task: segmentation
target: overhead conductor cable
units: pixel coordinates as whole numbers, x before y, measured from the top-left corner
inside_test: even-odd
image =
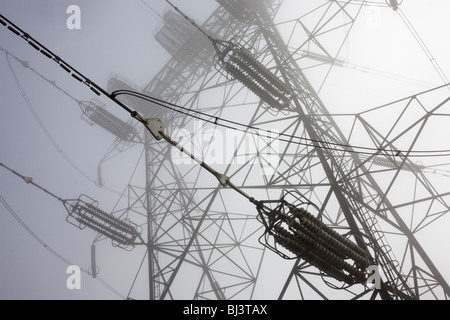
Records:
[[[0,165],[6,169],[21,178],[27,183],[32,185],[45,192],[56,199],[62,202],[69,214],[67,218],[67,221],[81,229],[88,228],[97,232],[112,240],[114,245],[124,248],[134,247],[136,245],[144,243],[137,225],[128,220],[124,220],[113,216],[98,208],[96,201],[84,195],[80,195],[78,199],[72,200],[68,199],[64,199],[56,195],[39,185],[35,183],[31,177],[27,177],[10,168],[2,163]]]
[[[128,112],[146,127],[156,140],[164,140],[184,153],[196,162],[204,169],[216,177],[222,186],[231,188],[254,204],[258,212],[257,218],[265,227],[265,231],[259,241],[285,259],[302,258],[329,276],[351,285],[357,283],[364,283],[366,279],[366,269],[370,262],[370,256],[350,240],[338,234],[301,206],[295,206],[284,199],[261,201],[253,198],[232,182],[229,177],[215,170],[206,163],[189,152],[164,132],[164,126],[160,119],[147,119],[121,102],[78,72],[15,26],[8,21],[8,27],[16,31],[14,33],[34,44],[48,57],[67,67],[75,78],[98,92],[104,94]],[[77,200],[69,200],[57,199],[63,202],[69,212],[68,221],[82,229],[86,227],[90,228],[113,240],[116,245],[126,247],[138,244],[137,239],[142,240],[137,226],[128,221],[116,218],[97,208],[96,202],[82,194]],[[226,67],[239,73],[242,78],[251,81],[247,85],[264,86],[271,95],[265,99],[281,99],[276,102],[282,104],[283,93],[288,93],[289,89],[281,83],[271,78],[271,73],[262,67],[245,51],[234,45],[226,43],[223,51],[219,52],[220,58]],[[293,253],[294,257],[288,257],[288,252]],[[186,17],[190,22],[196,26],[194,21]],[[273,204],[278,204],[275,208],[271,208]],[[6,25],[6,20],[0,20]],[[32,181],[29,177],[26,181]]]

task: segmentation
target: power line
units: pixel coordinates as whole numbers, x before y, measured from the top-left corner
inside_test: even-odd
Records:
[[[65,203],[67,201],[54,194],[48,190],[37,184],[33,181],[33,178],[25,176],[14,170],[10,168],[4,164],[0,162],[0,166],[3,167],[12,173],[23,179],[27,184],[31,184],[41,190],[53,197],[61,202]]]
[[[97,185],[97,181],[93,179],[84,172],[80,167],[75,164],[69,156],[65,153],[60,145],[56,141],[39,116],[38,113],[29,98],[21,82],[10,61],[9,56],[13,57],[17,61],[25,68],[28,69],[45,81],[64,94],[69,98],[79,104],[82,102],[77,99],[65,90],[57,85],[55,81],[50,80],[34,69],[30,65],[28,62],[21,60],[16,56],[4,48],[0,47],[0,51],[4,51],[8,65],[17,86],[27,106],[33,115],[38,124],[41,128],[44,133],[50,141],[52,145],[56,150],[71,167],[82,176],[92,183]],[[118,191],[106,186],[103,186],[104,189],[116,194],[120,195],[122,194]]]
[[[140,0],[141,3],[146,6],[146,7],[160,18],[163,19],[163,18],[157,11],[153,9],[153,7],[149,5],[146,1],[142,0]]]
[[[273,140],[274,136],[278,136],[279,141],[310,147],[356,154],[377,156],[378,155],[391,157],[391,156],[424,157],[439,157],[450,156],[450,150],[443,150],[409,151],[394,149],[389,150],[384,148],[376,148],[329,142],[291,135],[264,129],[219,117],[210,115],[200,111],[191,109],[143,94],[128,90],[119,90],[112,93],[113,97],[126,94],[140,98],[170,110],[190,117],[202,121],[229,129],[246,133]],[[365,151],[358,151],[355,149],[363,150]],[[255,132],[247,131],[254,130]]]
[[[16,25],[1,14],[0,15],[0,25],[2,25],[13,33],[27,42],[30,46],[51,60],[55,62],[74,79],[85,85],[98,96],[104,95],[131,115],[131,117],[142,123],[144,126],[148,126],[147,120],[140,114],[112,96],[104,89],[88,78],[76,69],[67,63],[54,53]]]
[[[237,125],[246,129],[241,131],[246,132],[247,129],[252,129],[262,131],[262,129],[246,125],[236,122],[216,117],[197,111],[192,110],[154,98],[130,91],[124,90],[115,91],[115,94],[110,94],[67,63],[14,24],[0,14],[0,24],[7,27],[11,32],[27,41],[28,44],[50,59],[57,63],[75,79],[84,84],[98,95],[104,95],[124,109],[134,118],[143,124],[147,125],[146,119],[137,112],[131,109],[116,98],[117,94],[128,94],[145,99],[154,103],[170,109],[170,105],[185,111],[176,111],[189,116],[204,121],[218,125],[219,120],[229,124],[221,126],[232,129]],[[283,141],[310,147],[356,154],[392,156],[423,157],[442,157],[450,156],[450,150],[431,150],[423,151],[411,150],[405,151],[405,150],[365,147],[321,141],[312,139],[297,137],[292,135],[282,134],[278,136],[286,138],[279,141]],[[194,112],[198,116],[194,116],[188,112]],[[200,118],[201,116],[208,117],[209,119]],[[366,150],[364,151],[356,151],[355,149]],[[290,141],[297,138],[299,141]],[[265,138],[273,138],[266,135]],[[191,23],[196,24],[193,20]],[[307,141],[306,143],[301,141]]]
[[[0,194],[0,201],[2,204],[11,215],[36,241],[53,255],[57,258],[62,261],[68,265],[74,265],[71,262],[56,251],[42,240],[20,217],[12,208]],[[108,289],[116,295],[122,299],[125,299],[125,296],[124,296],[110,285],[104,280],[97,276],[96,279],[101,283]],[[80,268],[81,271],[87,274],[90,274],[86,269]]]
[[[47,78],[33,68],[31,66],[28,62],[20,59],[15,55],[4,48],[0,46],[0,51],[6,52],[5,53],[5,55],[9,65],[10,69],[13,74],[16,81],[17,82],[19,82],[17,76],[16,76],[14,71],[9,60],[8,56],[10,56],[20,63],[24,68],[28,69],[38,76],[43,80],[54,87],[65,95],[72,100],[78,103],[82,102],[81,101],[77,99],[70,94],[65,90],[57,85],[56,82]]]
[[[33,105],[29,99],[14,70],[8,57],[9,53],[6,51],[6,56],[7,62],[16,84],[27,106],[33,115],[35,119],[44,133],[50,141],[53,146],[58,152],[69,164],[71,166],[79,173],[84,177],[90,181],[95,183],[95,181],[91,178],[78,167],[62,149],[56,141],[48,130],[36,111]]]
[[[93,92],[98,96],[104,95],[109,98],[126,111],[139,121],[144,123],[144,119],[137,113],[121,102],[112,98],[108,93],[108,92],[85,76],[80,72],[51,51],[49,49],[20,28],[1,14],[0,15],[0,25],[4,26],[14,34],[24,40],[32,47],[46,57],[51,60],[55,62],[74,79],[85,85]]]
[[[106,237],[111,239],[115,245],[124,248],[131,246],[140,245],[144,243],[137,225],[129,221],[125,221],[115,217],[111,214],[98,208],[95,200],[87,196],[82,194],[75,200],[63,199],[34,182],[32,177],[27,177],[12,169],[0,162],[0,167],[3,167],[12,173],[23,179],[26,183],[31,184],[41,190],[58,200],[62,203],[68,212],[67,221],[82,230],[87,227]],[[136,240],[142,241],[137,242]]]

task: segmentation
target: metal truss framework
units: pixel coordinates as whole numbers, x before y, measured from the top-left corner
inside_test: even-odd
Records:
[[[388,126],[371,123],[373,114],[382,114],[387,106],[349,117],[330,115],[303,71],[321,58],[325,68],[336,62],[345,41],[364,4],[350,5],[350,1],[327,1],[306,15],[293,21],[274,23],[275,17],[282,4],[282,0],[274,0],[250,21],[240,21],[221,5],[201,27],[216,38],[237,42],[250,50],[257,59],[291,87],[295,95],[288,110],[274,110],[217,67],[213,47],[197,47],[195,39],[203,35],[196,33],[180,48],[171,52],[173,58],[148,85],[142,93],[220,118],[233,118],[238,112],[241,123],[268,130],[279,127],[278,137],[293,136],[304,139],[299,142],[292,139],[267,140],[262,148],[254,150],[247,143],[255,139],[255,132],[250,129],[234,138],[236,143],[224,156],[226,161],[214,163],[241,188],[259,199],[278,199],[284,190],[298,190],[319,208],[317,215],[330,227],[345,235],[370,255],[374,264],[380,266],[383,282],[380,290],[373,290],[365,285],[343,286],[299,258],[294,261],[284,260],[268,251],[257,240],[265,230],[257,220],[255,207],[236,196],[232,190],[225,189],[193,164],[182,164],[178,154],[167,144],[157,142],[147,133],[145,145],[147,187],[142,190],[130,187],[138,201],[129,205],[124,212],[130,216],[138,212],[141,217],[147,217],[149,292],[150,299],[216,299],[301,298],[306,299],[325,298],[371,298],[396,299],[429,298],[448,299],[450,287],[417,239],[422,233],[448,214],[448,194],[438,189],[435,179],[439,176],[426,167],[412,162],[410,157],[417,146],[424,147],[422,137],[438,114],[449,114],[448,98],[434,103],[435,90],[394,103],[398,115]],[[134,99],[127,101],[148,117],[159,117],[172,135],[182,128],[193,134],[178,137],[197,142],[192,151],[207,161],[222,148],[211,136],[224,137],[232,132]],[[266,163],[275,164],[266,156],[277,150],[277,162],[269,174],[263,172]],[[412,111],[422,108],[422,115],[411,121]],[[395,189],[414,188],[403,197]],[[125,88],[111,81],[110,91]],[[368,145],[369,151],[349,146]]]

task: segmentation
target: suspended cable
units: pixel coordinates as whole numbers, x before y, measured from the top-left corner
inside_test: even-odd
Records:
[[[37,75],[46,82],[48,83],[64,94],[69,98],[80,105],[84,104],[62,88],[57,85],[55,81],[50,80],[34,69],[30,65],[28,62],[21,60],[16,56],[4,48],[0,47],[0,51],[4,51],[8,66],[12,74],[16,84],[27,106],[33,115],[38,124],[41,128],[44,133],[50,141],[52,145],[68,164],[78,173],[89,181],[97,185],[97,181],[93,179],[89,176],[79,167],[75,164],[72,160],[63,150],[46,127],[44,123],[39,116],[35,108],[31,102],[20,81],[17,74],[14,69],[9,58],[9,56],[13,57],[16,61],[18,61],[23,67],[28,69]],[[107,190],[116,194],[121,194],[120,192],[109,187],[103,185],[102,187]]]
[[[41,186],[37,184],[33,181],[33,178],[25,176],[16,171],[12,169],[0,162],[0,166],[3,167],[12,173],[16,175],[21,178],[28,184],[34,185],[34,186],[48,194],[54,198],[62,202],[65,202],[65,200],[54,194]]]
[[[85,85],[98,96],[104,95],[131,115],[130,116],[146,126],[148,125],[148,121],[140,114],[112,96],[108,92],[85,76],[50,50],[43,45],[1,14],[0,15],[0,25],[2,25],[12,32],[12,33],[26,41],[29,45],[46,57],[57,63],[61,68],[81,83]]]
[[[8,58],[8,56],[11,56],[25,68],[28,69],[38,76],[43,80],[54,87],[65,95],[69,98],[75,102],[80,103],[81,101],[77,99],[65,90],[57,85],[56,82],[45,77],[43,75],[33,68],[32,68],[28,62],[20,59],[16,56],[4,48],[0,46],[0,51],[4,51],[11,71],[14,75],[17,83],[18,81],[18,77],[16,76],[14,71]]]
[[[257,201],[246,194],[230,182],[228,178],[215,171],[203,162],[198,161],[201,166],[215,175],[224,186],[229,186],[248,198],[251,202],[255,204],[260,212],[260,217],[266,216],[270,219],[264,220],[267,226],[267,231],[273,231],[272,235],[276,237],[276,241],[281,245],[298,256],[308,254],[307,258],[314,265],[335,277],[348,283],[362,282],[364,279],[363,269],[366,265],[365,257],[358,256],[357,248],[350,245],[352,243],[346,243],[346,238],[337,234],[335,238],[342,243],[336,242],[336,246],[326,247],[323,245],[317,246],[315,251],[310,250],[316,239],[310,238],[314,235],[311,230],[317,230],[327,232],[331,230],[320,224],[320,220],[297,207],[291,206],[283,202],[279,211],[268,210],[263,210],[262,202]],[[130,111],[131,114],[143,123],[154,135],[159,140],[163,138],[174,146],[183,151],[183,148],[163,132],[162,125],[156,119],[143,119],[135,112],[125,106],[125,110]],[[339,255],[341,247],[356,259],[361,266],[357,269],[347,265]],[[304,229],[295,219],[308,222],[309,219],[309,224],[305,224],[310,230]],[[280,224],[275,225],[274,222],[284,223],[287,229],[279,228]],[[325,240],[334,235],[324,234],[323,238],[317,240]],[[288,213],[280,212],[289,209]],[[347,271],[351,274],[349,275],[343,271]],[[75,79],[83,79],[78,76]],[[314,144],[313,147],[320,147]],[[109,96],[115,101],[114,97]]]
[[[62,261],[68,265],[74,265],[69,260],[64,257],[47,244],[29,227],[27,225],[20,217],[11,207],[0,194],[0,201],[2,204],[11,215],[36,241],[53,255],[57,258]],[[96,279],[101,283],[109,290],[122,299],[125,299],[125,296],[124,296],[110,285],[104,280],[97,276]],[[86,269],[80,268],[81,271],[87,274],[90,274]]]
[[[281,110],[290,103],[291,95],[291,90],[283,83],[281,82],[274,86],[281,90],[272,96],[267,93],[273,89],[272,85],[278,80],[270,71],[264,72],[265,78],[273,79],[267,88],[261,88],[268,83],[255,82],[251,79],[254,74],[257,67],[250,67],[254,64],[260,66],[263,66],[248,54],[230,44],[226,46],[223,52],[217,49],[220,61],[222,61],[224,69],[255,93],[264,101],[270,105],[275,106]],[[354,148],[365,150],[370,150],[377,154],[384,151],[379,148],[356,147],[347,144],[343,144],[314,140],[309,139],[313,143],[312,147],[330,150],[338,150],[330,146],[336,146],[345,148],[344,152],[368,154],[361,152],[354,152]],[[196,22],[168,0],[164,0],[170,5],[182,16],[190,23],[212,41],[215,46],[221,42],[213,38],[204,31]],[[416,157],[418,153],[424,153],[429,151],[411,151],[387,150],[388,156],[391,155],[399,156],[403,154],[410,156],[414,153]],[[449,150],[441,150],[437,152],[429,150],[435,157],[437,153],[448,153],[440,156],[448,156]],[[111,95],[115,97],[120,90]],[[219,118],[215,117],[215,125]],[[326,77],[322,84],[326,81]],[[422,157],[425,155],[419,155]],[[352,150],[347,150],[349,148]]]
[[[57,55],[43,45],[1,14],[0,15],[0,25],[4,26],[14,34],[19,37],[26,41],[29,45],[49,59],[55,62],[65,71],[75,79],[86,86],[98,96],[104,95],[109,98],[139,121],[143,122],[144,120],[140,115],[121,102],[112,98],[108,93],[108,92],[85,76],[80,72],[69,64],[64,61]]]
[[[419,80],[396,74],[376,69],[368,67],[350,63],[351,62],[347,62],[342,65],[343,67],[359,71],[364,73],[368,73],[389,79],[420,86],[428,88],[432,87],[436,87],[438,85]]]
[[[255,205],[258,212],[257,220],[265,226],[264,234],[260,238],[259,242],[285,259],[295,259],[302,258],[337,280],[349,284],[364,283],[366,279],[365,271],[371,262],[367,251],[323,223],[321,219],[308,212],[306,208],[310,205],[319,208],[297,191],[287,193],[296,195],[296,204],[287,201],[284,194],[279,201],[269,200],[263,201],[257,200],[234,184],[228,176],[217,171],[206,163],[195,156],[164,132],[163,123],[158,119],[152,119],[145,125],[156,140],[164,140],[196,162],[201,167],[215,177],[223,187],[229,187]],[[354,260],[354,266],[345,261],[348,257]],[[274,203],[279,203],[276,209],[271,207]]]
[[[419,80],[380,70],[364,66],[351,63],[347,57],[345,60],[341,59],[333,59],[327,56],[319,54],[314,52],[308,51],[303,50],[301,57],[304,57],[324,63],[339,67],[346,68],[362,72],[371,74],[390,79],[429,88],[438,86],[437,85]],[[304,68],[307,69],[314,68],[315,66]]]
[[[163,17],[155,10],[144,0],[140,0],[140,2],[148,8],[152,13],[156,14],[159,18],[163,19]]]
[[[310,147],[334,151],[338,151],[355,154],[370,155],[394,156],[419,157],[445,157],[450,156],[450,150],[432,150],[420,151],[416,150],[408,151],[403,150],[366,147],[338,143],[328,142],[281,133],[276,132],[272,130],[268,130],[225,119],[221,117],[211,115],[197,110],[193,110],[176,104],[171,103],[146,95],[132,91],[126,90],[119,90],[112,93],[112,96],[129,95],[148,101],[172,111],[188,116],[192,118],[229,129],[246,133],[273,140],[274,136],[278,136],[279,141]],[[253,130],[258,132],[248,132],[248,130]],[[358,151],[355,149],[363,150],[365,151]]]
[[[190,110],[187,112],[180,111],[182,114],[215,124],[220,120],[227,122],[230,129],[233,129],[232,125],[238,125],[248,129],[262,130],[260,129],[212,116],[168,103],[161,100],[130,91],[124,90],[115,91],[115,94],[110,94],[102,88],[87,78],[81,73],[72,67],[41,44],[0,14],[0,24],[6,26],[11,32],[27,41],[33,47],[47,57],[58,63],[62,68],[73,76],[73,77],[87,86],[98,95],[103,94],[121,107],[137,120],[147,127],[149,123],[144,117],[117,99],[116,96],[120,94],[130,94],[138,97],[147,99],[158,105],[162,103],[167,104],[162,106],[170,109],[170,105],[185,110]],[[301,141],[293,142],[290,140],[279,140],[309,147],[359,154],[373,155],[419,157],[442,157],[450,156],[450,150],[433,150],[421,151],[411,150],[407,151],[394,149],[390,150],[382,148],[374,148],[349,145],[322,141],[304,138],[283,134],[278,135],[292,139],[298,139]],[[185,17],[194,25],[201,30],[192,19]],[[199,116],[202,115],[210,118],[205,120]],[[193,117],[189,112],[194,112],[198,115]],[[353,149],[366,150],[364,151],[357,151]],[[310,143],[300,142],[303,140]],[[271,137],[266,135],[267,139]]]
[[[213,42],[217,41],[214,39],[208,34],[197,24],[195,20],[189,17],[184,13],[181,10],[168,0],[165,0],[168,4],[189,22],[193,26],[210,40]]]
[[[63,93],[69,98],[78,104],[82,112],[83,112],[82,117],[87,123],[91,125],[96,124],[117,137],[117,138],[125,143],[135,142],[138,135],[137,130],[131,125],[123,121],[116,116],[105,109],[104,105],[94,98],[89,102],[81,101],[77,99],[56,84],[56,82],[48,79],[31,67],[29,63],[21,60],[6,50],[0,47],[0,50],[5,51],[10,69],[23,96],[26,96],[24,91],[9,61],[8,56],[14,57],[23,67],[28,69],[39,76],[42,79]],[[29,100],[27,103],[30,106]],[[35,112],[32,113],[36,116]]]
[[[91,178],[78,167],[62,149],[56,141],[48,130],[36,111],[33,105],[29,99],[14,70],[12,66],[8,57],[9,53],[7,51],[6,56],[7,62],[16,84],[27,106],[33,115],[38,124],[53,146],[58,152],[69,164],[73,168],[81,175],[90,181],[94,183],[96,182]]]
[[[67,221],[81,230],[87,228],[91,229],[104,236],[112,240],[113,246],[117,246],[126,249],[138,245],[145,244],[137,225],[127,219],[123,220],[116,217],[102,210],[97,207],[97,201],[85,195],[80,195],[77,199],[73,200],[63,199],[39,185],[35,183],[31,177],[27,177],[10,168],[2,163],[0,165],[6,169],[21,178],[27,183],[32,185],[43,191],[61,202],[68,212]]]

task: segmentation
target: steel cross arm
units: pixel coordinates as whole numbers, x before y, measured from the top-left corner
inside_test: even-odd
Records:
[[[193,65],[191,60],[184,57],[184,53],[187,48],[185,47],[192,45],[191,43],[186,43],[180,50],[178,54],[172,58],[143,90],[142,92],[168,100],[178,96],[183,89],[190,87],[190,82],[187,83],[187,80],[195,74],[194,78],[199,78],[205,75],[209,69]],[[200,28],[208,30],[208,29],[213,26],[217,32],[222,32],[226,38],[231,37],[232,31],[227,27],[230,25],[230,21],[222,21],[225,12],[220,6],[207,20]],[[210,63],[209,61],[204,61],[204,63]],[[215,62],[211,59],[211,63]]]
[[[211,61],[203,61],[212,65],[202,66],[200,68],[184,57],[184,50],[186,46],[192,45],[192,43],[187,43],[181,48],[179,53],[168,62],[163,68],[144,89],[143,92],[166,100],[171,100],[180,95],[182,90],[190,88],[190,84],[200,77],[205,76],[214,63],[214,54],[213,45],[211,44],[212,53],[211,57]],[[233,38],[236,34],[237,29],[240,33],[243,28],[247,28],[244,23],[230,19],[225,9],[219,6],[205,22],[200,27],[206,31],[213,30],[215,36],[219,35],[221,40],[225,40]],[[270,8],[272,16],[276,12],[283,0],[271,0],[274,2]],[[187,81],[193,76],[193,80]]]

